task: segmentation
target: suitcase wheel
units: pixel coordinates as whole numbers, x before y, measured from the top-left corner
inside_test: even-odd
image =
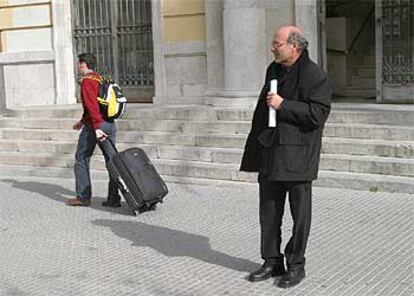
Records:
[[[141,207],[138,211],[140,214],[146,212],[150,211],[154,211],[156,208],[156,203],[154,203],[149,206],[145,205]]]

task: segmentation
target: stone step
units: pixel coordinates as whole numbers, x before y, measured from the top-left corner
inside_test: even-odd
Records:
[[[162,107],[155,105],[147,105],[143,106],[138,104],[129,104],[125,113],[122,119],[140,119],[147,118],[160,120],[165,119],[199,120],[203,120],[214,119],[215,113],[212,107],[203,105],[199,106],[193,105],[171,105]],[[26,108],[9,110],[7,111],[8,117],[35,118],[58,118],[60,119],[65,118],[75,120],[81,117],[83,112],[80,103],[66,108],[58,106],[54,108],[50,108],[30,107]]]
[[[414,185],[413,178],[408,177],[392,176],[369,174],[342,172],[326,171],[320,170],[318,180],[314,181],[314,186],[342,188],[363,190],[408,193],[413,195],[414,191]],[[14,166],[0,165],[0,178],[10,178],[16,175],[31,177],[47,177],[73,179],[73,168],[67,168],[41,167],[19,166]],[[191,184],[201,184],[208,185],[213,184],[223,186],[230,180],[223,180],[203,178],[197,178],[163,174],[162,176],[168,184],[173,182]],[[248,182],[252,184],[256,184],[257,174],[253,173],[245,173],[235,172],[242,176],[243,183]],[[103,170],[98,170],[92,169],[91,174],[93,180],[108,180],[107,173]],[[233,180],[230,182],[238,182],[242,181]]]
[[[240,125],[240,129],[231,134],[223,133],[219,131],[210,129],[206,123],[200,127],[195,124],[195,129],[191,128],[192,124],[183,123],[182,128],[194,129],[193,131],[177,132],[149,131],[142,131],[133,129],[129,130],[119,130],[117,137],[119,142],[136,143],[152,144],[156,143],[188,146],[192,145],[199,146],[217,147],[240,148],[244,146],[249,124]],[[414,126],[402,126],[363,124],[335,123],[326,123],[324,131],[324,137],[330,137],[349,138],[398,141],[412,141],[414,138]],[[62,141],[70,140],[73,141],[77,140],[78,135],[78,131],[59,129],[35,129],[13,128],[1,128],[0,133],[2,139],[27,140]],[[216,127],[214,123],[211,127]],[[235,124],[235,129],[238,129]]]
[[[331,154],[365,155],[390,157],[403,158],[414,158],[414,141],[396,141],[374,140],[342,138],[331,137],[323,137],[322,153]]]
[[[356,173],[337,172],[325,171],[321,170],[317,180],[313,182],[313,185],[317,187],[325,187],[342,188],[375,192],[378,191],[392,192],[407,193],[414,194],[414,184],[412,178],[376,175]],[[180,177],[165,175],[164,178],[166,182],[177,183],[192,184],[209,185],[224,186],[228,183],[234,184],[235,181],[224,181],[208,179],[194,178]],[[249,183],[258,187],[256,180],[258,175],[252,172]],[[249,184],[246,182],[236,182],[242,184]]]
[[[312,183],[316,187],[325,187],[342,188],[374,192],[378,191],[407,193],[414,194],[414,184],[412,178],[376,175],[356,173],[336,172],[320,170],[317,180]],[[258,188],[257,179],[257,174],[250,172],[251,176],[248,182],[227,181],[208,179],[196,178],[180,177],[164,175],[164,180],[168,183],[178,183],[204,185],[227,186],[227,184],[240,184],[240,186],[245,186],[249,184]]]
[[[370,174],[358,173],[340,172],[326,171],[320,170],[318,178],[314,183],[315,186],[325,187],[344,188],[359,190],[373,191],[373,192],[377,191],[394,192],[414,194],[414,182],[413,178],[409,177],[394,176]]]
[[[227,171],[237,171],[240,165],[241,151],[205,150],[205,155],[187,154],[176,151],[173,156],[171,149],[167,152],[161,151],[159,155],[156,155],[154,150],[149,150],[149,155],[156,167],[160,167],[160,174],[217,179],[221,179],[223,174],[227,174],[227,177],[222,177],[226,180],[232,180],[229,176],[234,174]],[[414,177],[414,159],[406,159],[386,157],[364,156],[357,156],[334,154],[322,154],[320,164],[320,169],[324,170],[388,175]],[[29,166],[44,167],[73,167],[74,157],[69,154],[24,153],[0,152],[0,164],[5,165]],[[91,164],[92,168],[105,169],[103,157],[93,157]],[[163,153],[169,153],[168,158],[163,158]],[[195,150],[188,150],[189,154]]]
[[[354,124],[332,123],[326,123],[324,131],[324,136],[327,137],[352,138],[360,139],[400,141],[414,141],[414,126],[390,126],[386,125],[366,124]]]
[[[76,119],[81,117],[83,112],[81,104],[73,104],[69,105],[55,105],[35,106],[25,107],[13,109],[8,109],[6,113],[8,117],[34,118],[67,118]]]
[[[117,121],[117,125],[120,130],[129,130],[127,129],[150,131],[150,130],[167,131],[192,131],[209,130],[218,133],[233,133],[238,134],[247,133],[250,128],[250,123],[253,111],[233,110],[216,110],[216,121],[208,120],[193,121],[174,119],[162,119],[155,122],[152,118],[130,119],[122,119]],[[409,111],[397,110],[393,111],[381,110],[337,110],[333,109],[328,119],[328,123],[359,123],[414,126],[414,111]],[[66,118],[32,118],[0,117],[0,128],[8,128],[65,129],[70,130],[75,120]]]
[[[129,104],[127,117],[117,122],[122,122],[128,120],[134,120],[143,121],[148,120],[157,122],[167,120],[200,121],[211,122],[212,120],[225,121],[251,121],[254,109],[254,107],[248,108],[215,108],[207,106],[187,106],[179,107],[175,106],[161,107],[154,105],[141,105]],[[404,123],[409,121],[413,122],[414,114],[414,109],[412,105],[406,105],[407,109],[401,109],[399,105],[367,104],[354,104],[353,109],[344,108],[342,103],[337,103],[333,102],[331,113],[328,122],[335,122],[335,118],[340,115],[346,120],[350,120],[352,122],[369,123],[383,117],[380,123],[396,125],[395,120],[401,117],[397,125],[408,125]],[[8,110],[10,116],[4,117],[0,117],[0,127],[7,123],[9,127],[12,122],[27,122],[23,125],[29,127],[33,124],[38,127],[47,128],[60,128],[71,128],[72,124],[79,118],[81,113],[71,114],[71,109],[56,106],[55,108],[35,109],[28,108],[16,110]],[[347,90],[363,91],[371,95],[375,95],[375,89],[368,89],[347,88]],[[81,109],[80,105],[69,105],[73,108]],[[58,124],[55,120],[64,121]]]
[[[414,158],[414,141],[394,141],[372,140],[323,137],[322,153],[331,154],[366,155],[402,158]],[[163,145],[128,143],[118,142],[118,149],[121,151],[131,147],[141,147],[149,153],[160,158],[169,159],[177,159],[177,155],[184,155],[184,159],[208,161],[219,161],[216,159],[224,159],[218,162],[239,162],[242,151],[242,147],[236,148],[226,148],[208,147],[199,145],[196,147],[176,145],[169,146]],[[0,151],[9,152],[40,153],[73,154],[76,149],[77,141],[53,141],[25,140],[10,140],[0,139]],[[95,151],[99,152],[99,148]]]
[[[221,97],[217,96],[213,97],[206,97],[204,100],[204,104],[218,108],[235,109],[252,109],[256,106],[259,93],[259,92],[252,97]]]
[[[328,123],[357,123],[361,124],[390,125],[409,126],[414,126],[414,111],[395,110],[391,111],[383,110],[378,110],[350,109],[346,109],[346,107],[340,108],[337,105],[337,110],[333,109],[328,119]]]
[[[414,159],[407,159],[387,157],[369,156],[363,156],[340,154],[321,154],[320,169],[330,171],[339,171],[346,172],[363,173],[387,175],[401,176],[414,177]]]
[[[0,151],[5,152],[11,152],[34,153],[45,153],[66,154],[70,154],[74,155],[77,145],[77,141],[50,141],[28,140],[14,140],[12,141],[8,140],[0,139]],[[155,145],[149,145],[141,144],[140,147],[146,150],[150,157],[157,157],[157,149]],[[136,147],[136,145],[129,143],[118,143],[117,148],[121,151],[132,147]],[[95,151],[100,154],[100,149],[97,148]]]
[[[192,134],[214,134],[247,135],[251,128],[251,125],[249,121],[196,121],[174,120],[164,120],[156,122],[152,120],[147,120],[135,120],[119,121],[118,126],[119,130],[151,131],[170,132],[176,133],[178,132]]]

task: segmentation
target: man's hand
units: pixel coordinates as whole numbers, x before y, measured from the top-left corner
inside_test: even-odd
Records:
[[[81,120],[79,120],[73,124],[73,129],[76,130],[80,130],[83,126],[83,122],[82,124]]]
[[[271,93],[273,92],[268,92],[266,99],[267,103],[267,104],[269,107],[273,107],[274,109],[279,110],[284,99],[282,97],[277,94]]]
[[[101,129],[96,129],[95,131],[97,140],[101,141],[105,140],[108,136],[108,135],[104,133]]]

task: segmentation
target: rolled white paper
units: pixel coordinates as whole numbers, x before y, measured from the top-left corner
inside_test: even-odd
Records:
[[[268,126],[271,127],[276,127],[276,110],[272,107],[269,106],[269,115]],[[272,79],[270,82],[270,92],[277,94],[277,81],[276,79]]]

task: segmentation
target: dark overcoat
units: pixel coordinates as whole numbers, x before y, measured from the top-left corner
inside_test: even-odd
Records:
[[[321,148],[322,135],[324,124],[328,117],[330,112],[332,89],[326,75],[319,66],[309,59],[308,51],[306,49],[294,64],[288,67],[272,62],[267,69],[265,83],[261,91],[253,116],[251,130],[247,139],[241,165],[240,170],[250,172],[259,172],[259,176],[276,181],[311,181],[317,178]],[[270,79],[278,79],[278,94],[285,99],[277,113],[277,128],[268,128],[268,113],[269,108],[266,103],[266,96],[270,89]]]

